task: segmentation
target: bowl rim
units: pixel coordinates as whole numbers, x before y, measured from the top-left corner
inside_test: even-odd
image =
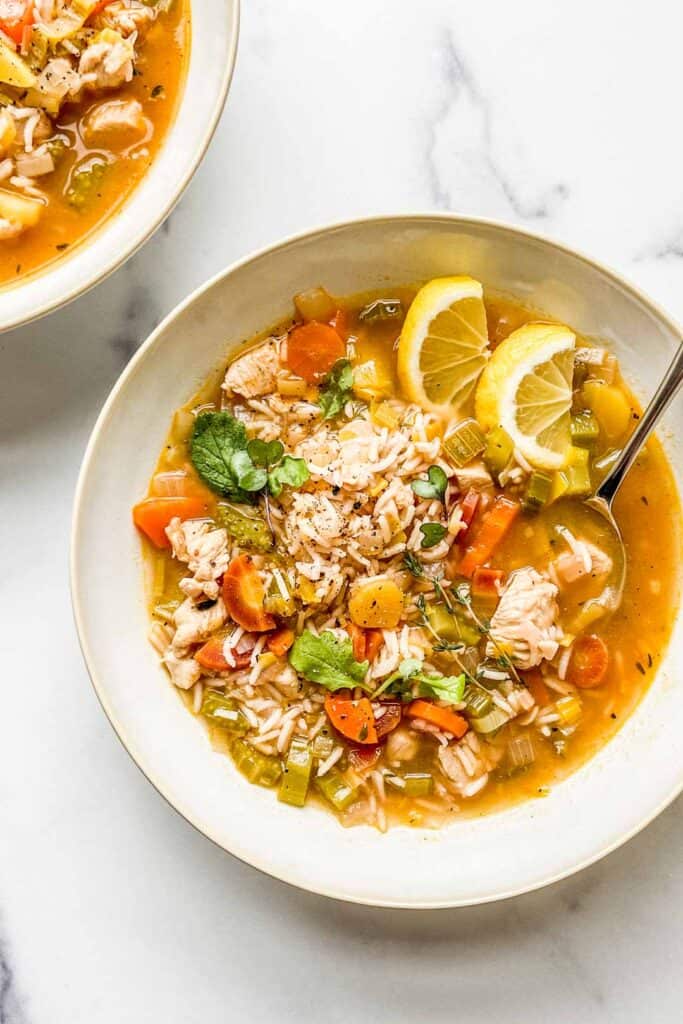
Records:
[[[541,889],[572,876],[600,860],[623,845],[645,828],[683,792],[683,770],[679,780],[663,798],[634,825],[577,863],[557,871],[551,871],[535,881],[473,898],[428,900],[419,903],[358,896],[324,885],[304,884],[290,872],[273,867],[265,858],[245,857],[233,847],[229,849],[213,838],[189,808],[180,809],[162,783],[149,768],[144,768],[107,698],[105,685],[96,670],[85,629],[80,590],[81,574],[79,556],[83,495],[91,464],[96,455],[100,436],[112,413],[113,406],[131,378],[158,346],[168,326],[190,306],[218,283],[241,268],[277,250],[339,230],[383,223],[437,221],[453,224],[488,227],[547,245],[584,263],[605,276],[642,304],[674,334],[681,335],[681,326],[656,302],[616,270],[578,250],[541,233],[496,219],[438,211],[425,212],[385,214],[346,219],[308,228],[266,245],[234,261],[197,287],[170,311],[139,347],[114,384],[92,429],[83,457],[74,493],[69,558],[70,589],[73,615],[80,647],[93,690],[117,738],[138,769],[170,807],[199,833],[219,849],[268,876],[298,889],[348,903],[392,909],[431,910],[481,905],[508,899]]]
[[[67,305],[100,284],[139,251],[166,220],[180,200],[201,163],[213,138],[224,109],[235,69],[240,32],[241,0],[232,0],[232,17],[227,26],[229,43],[227,49],[222,79],[200,144],[189,162],[185,172],[154,219],[141,233],[136,235],[131,245],[127,245],[107,260],[92,278],[87,278],[75,284],[63,294],[38,305],[28,313],[19,309],[6,320],[0,323],[0,334],[34,322]],[[185,98],[183,91],[163,143],[165,147]],[[31,282],[51,273],[51,267],[39,268],[30,275]],[[110,219],[108,215],[95,229],[95,234],[106,232]],[[134,189],[117,211],[121,213],[125,211]],[[18,282],[10,288],[18,295],[21,291],[22,283]],[[73,251],[74,258],[83,250],[77,244]],[[151,172],[157,160],[153,160],[144,177]],[[193,40],[191,35],[190,44],[190,58],[192,53]],[[61,267],[67,261],[59,260],[57,265]],[[84,248],[90,243],[85,238]],[[0,287],[0,298],[4,290],[9,291]]]

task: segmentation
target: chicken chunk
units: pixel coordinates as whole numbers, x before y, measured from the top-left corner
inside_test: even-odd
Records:
[[[184,656],[192,644],[202,642],[223,625],[227,618],[227,611],[222,599],[219,598],[207,608],[197,606],[191,598],[187,598],[174,614],[173,619],[176,629],[171,645],[174,653],[180,656]]]
[[[80,75],[74,69],[69,60],[63,57],[50,59],[38,76],[36,88],[42,95],[54,102],[54,106],[58,108],[65,99],[77,96],[82,87],[82,81]]]
[[[613,561],[607,554],[595,545],[586,541],[579,541],[575,550],[562,552],[551,564],[551,575],[556,579],[560,586],[569,585],[579,580],[583,580],[589,577],[596,579],[602,579],[611,573],[613,566]]]
[[[237,394],[245,398],[253,398],[272,393],[275,389],[276,375],[279,368],[279,351],[277,341],[271,340],[247,352],[232,363],[228,369],[222,387],[229,394]]]
[[[455,470],[455,475],[460,491],[465,492],[471,488],[480,491],[484,491],[493,487],[493,480],[488,470],[482,461],[474,461],[463,467]]]
[[[110,100],[102,102],[89,111],[82,124],[82,132],[88,146],[129,145],[143,137],[147,129],[147,122],[144,116],[142,106],[139,101],[134,100]]]
[[[201,673],[201,668],[197,661],[192,657],[180,657],[174,652],[172,648],[169,648],[162,661],[168,671],[174,685],[182,689],[189,689],[199,680]]]
[[[138,41],[155,19],[155,11],[153,7],[147,5],[139,0],[115,0],[103,9],[99,16],[99,24],[105,26],[118,32],[125,37],[136,33]]]
[[[402,726],[390,732],[387,738],[385,751],[387,761],[391,764],[414,760],[413,759],[417,754],[419,746],[419,738],[414,732]]]
[[[227,570],[230,556],[226,531],[222,528],[214,529],[206,521],[196,520],[181,521],[176,516],[165,530],[171,543],[174,557],[188,564],[188,569],[193,575],[180,581],[179,586],[188,597],[197,598],[204,596],[209,599],[217,599],[220,589],[217,579]]]
[[[559,612],[556,600],[558,587],[542,576],[533,567],[525,567],[512,572],[490,624],[490,634],[495,643],[490,640],[487,644],[486,652],[489,657],[496,657],[499,653],[498,645],[508,653],[516,666],[524,670],[537,666],[544,659],[551,659],[557,651],[562,632],[556,622]]]
[[[135,52],[130,41],[124,39],[119,33],[107,29],[102,31],[95,41],[84,50],[80,58],[78,69],[85,87],[95,90],[117,88],[125,82],[130,82],[133,77]]]

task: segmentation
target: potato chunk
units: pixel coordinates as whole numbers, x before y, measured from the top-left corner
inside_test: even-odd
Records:
[[[355,624],[363,628],[370,628],[393,629],[398,625],[403,608],[403,599],[401,591],[393,581],[380,579],[369,582],[359,587],[350,599],[349,604],[350,617]]]

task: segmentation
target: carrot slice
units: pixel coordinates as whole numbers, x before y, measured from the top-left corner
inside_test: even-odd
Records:
[[[211,671],[228,671],[245,668],[250,664],[252,650],[238,652],[232,651],[235,666],[230,665],[226,659],[223,652],[225,633],[210,638],[194,655],[194,659],[203,667]]]
[[[410,702],[405,712],[407,717],[421,719],[435,725],[443,731],[451,733],[457,738],[461,738],[466,732],[468,728],[468,724],[465,718],[453,711],[438,706],[421,699]]]
[[[339,335],[345,342],[349,334],[348,323],[348,318],[345,310],[341,309],[337,309],[335,315],[330,319],[329,324]]]
[[[567,669],[567,681],[580,688],[590,688],[600,685],[604,679],[607,671],[609,661],[608,648],[601,638],[594,634],[579,637],[574,641]]]
[[[295,634],[293,630],[287,627],[283,627],[268,637],[267,642],[267,646],[269,651],[278,657],[282,657],[289,650],[293,644],[295,639]]]
[[[21,46],[25,30],[34,23],[34,5],[33,0],[14,0],[4,17],[0,17],[0,30],[14,42],[17,46]]]
[[[482,565],[490,558],[498,544],[502,541],[520,511],[520,505],[502,496],[498,496],[484,518],[475,536],[466,549],[459,566],[459,572],[463,575],[471,578],[478,567]]]
[[[350,621],[345,627],[352,641],[354,659],[358,662],[362,662],[366,660],[366,631],[361,627]]]
[[[371,664],[377,655],[384,641],[382,630],[378,629],[366,629],[365,646],[365,658],[362,660],[368,660]]]
[[[260,577],[251,557],[247,555],[240,555],[232,560],[224,574],[222,589],[223,598],[230,617],[245,629],[251,632],[266,632],[276,628],[276,620],[264,610],[264,588]]]
[[[329,325],[314,320],[293,329],[288,336],[286,363],[291,372],[312,384],[320,382],[338,360],[344,357],[346,350],[345,344],[337,331]]]
[[[147,498],[133,507],[133,520],[136,526],[159,548],[170,547],[170,542],[166,535],[165,530],[173,518],[177,517],[183,520],[199,517],[206,514],[206,504],[200,497],[161,497]]]
[[[325,700],[325,709],[330,720],[335,729],[345,737],[357,743],[376,745],[378,740],[372,705],[369,699],[365,697],[355,700],[345,697],[328,694]]]
[[[460,531],[457,537],[458,542],[462,543],[467,536],[479,504],[481,495],[474,488],[470,488],[460,502],[461,521],[465,525],[465,529]]]

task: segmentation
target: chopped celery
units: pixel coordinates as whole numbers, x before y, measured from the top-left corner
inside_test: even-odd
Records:
[[[535,761],[536,757],[532,738],[527,734],[522,734],[515,737],[509,742],[507,750],[507,759],[509,764],[512,769],[519,769],[527,767]]]
[[[556,700],[556,710],[560,717],[563,726],[570,726],[576,724],[581,715],[582,705],[580,698],[575,694],[571,694]]]
[[[224,528],[230,537],[234,538],[241,546],[252,548],[260,552],[267,552],[273,549],[273,539],[265,519],[252,511],[248,512],[236,505],[228,503],[219,503],[216,510],[215,519],[218,525]]]
[[[471,684],[466,687],[463,699],[466,704],[466,712],[469,717],[480,718],[489,712],[493,706],[492,698],[488,692],[480,687]]]
[[[394,319],[402,314],[402,305],[400,300],[396,299],[378,299],[370,303],[363,308],[358,316],[361,321],[368,321]]]
[[[66,198],[69,204],[79,211],[83,211],[90,202],[94,199],[101,184],[108,165],[101,160],[95,160],[87,167],[82,168],[72,173],[69,187],[66,192]]]
[[[243,739],[236,739],[231,746],[231,753],[236,766],[249,782],[268,787],[275,785],[279,779],[282,771],[280,761],[276,758],[262,754]]]
[[[599,424],[594,414],[590,411],[581,411],[571,417],[570,430],[572,444],[579,447],[591,449],[596,446],[599,436]]]
[[[479,718],[471,718],[470,723],[472,728],[475,732],[483,734],[489,734],[495,732],[509,721],[509,716],[498,707],[494,706],[491,711]]]
[[[513,455],[514,446],[512,440],[508,434],[502,427],[498,426],[486,435],[486,446],[484,452],[484,459],[489,469],[496,477],[505,469]]]
[[[340,772],[332,767],[324,776],[315,778],[315,786],[337,811],[345,811],[355,799],[358,791],[347,783]]]
[[[278,800],[301,808],[305,804],[313,765],[313,753],[310,743],[303,737],[295,736],[291,742],[279,789]]]
[[[566,477],[568,485],[565,494],[570,495],[582,495],[589,494],[592,489],[589,465],[590,454],[587,448],[571,447],[567,464],[563,472]]]
[[[444,604],[431,604],[426,606],[426,615],[432,630],[443,640],[454,643],[461,642],[467,647],[477,645],[481,638],[478,630],[463,618],[453,613]]]
[[[248,730],[248,724],[247,720],[240,710],[237,703],[222,692],[214,689],[207,689],[204,693],[201,708],[201,714],[210,720],[213,724],[232,732],[242,734]]]
[[[530,475],[523,501],[525,508],[529,511],[536,511],[543,506],[548,503],[552,492],[553,484],[553,477],[550,473],[540,470],[534,470]]]
[[[389,775],[385,776],[385,781],[406,796],[413,797],[420,797],[427,796],[432,792],[433,786],[433,778],[430,773],[422,772],[412,772],[401,775]]]
[[[334,747],[334,739],[326,730],[322,730],[315,738],[313,742],[313,753],[315,757],[321,760],[325,760],[331,754]]]
[[[288,617],[294,614],[296,607],[289,580],[284,570],[274,569],[273,574],[267,589],[264,601],[264,608],[266,612],[284,618]]]
[[[486,440],[482,431],[477,422],[473,419],[469,418],[458,424],[442,441],[443,450],[456,468],[462,468],[485,450],[486,446]]]

